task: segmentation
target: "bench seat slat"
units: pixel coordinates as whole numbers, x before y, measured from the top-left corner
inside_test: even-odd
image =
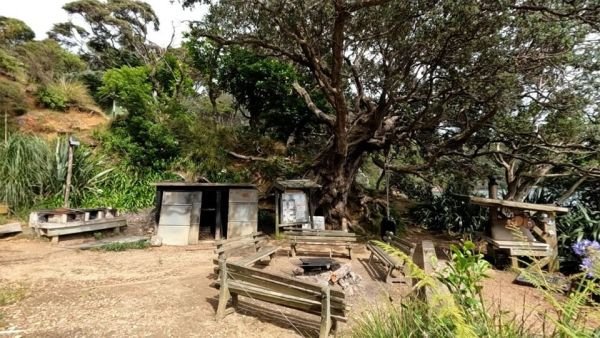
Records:
[[[321,300],[312,300],[301,297],[292,296],[283,294],[252,285],[252,284],[239,281],[230,281],[228,284],[229,291],[240,295],[295,309],[303,310],[303,311],[319,315],[321,314]],[[341,309],[335,306],[333,301],[331,305],[332,318],[342,321],[348,321],[344,314],[346,308]]]
[[[256,262],[274,253],[280,249],[282,247],[276,246],[272,246],[274,247],[262,247],[260,251],[257,252],[253,255],[245,258],[241,260],[237,261],[238,264],[246,266]]]
[[[300,241],[311,241],[332,242],[356,242],[358,238],[354,237],[330,237],[310,236],[288,236],[287,238],[291,240]]]

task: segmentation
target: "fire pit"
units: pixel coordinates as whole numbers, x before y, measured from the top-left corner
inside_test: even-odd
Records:
[[[352,271],[351,267],[351,263],[340,264],[340,263],[330,258],[300,258],[299,262],[293,272],[297,278],[323,285],[327,284],[334,285],[338,285],[350,295],[354,293],[353,286],[357,286],[362,279],[359,275]]]
[[[303,271],[304,274],[309,273],[320,272],[334,270],[338,268],[340,264],[334,260],[330,258],[300,258],[301,263],[299,266]]]

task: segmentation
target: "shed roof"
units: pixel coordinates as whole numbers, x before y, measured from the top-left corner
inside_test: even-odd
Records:
[[[322,186],[313,181],[308,179],[296,179],[294,180],[285,180],[275,181],[274,188],[282,191],[290,189],[305,189],[320,188]]]
[[[538,204],[503,200],[472,196],[463,196],[468,198],[470,203],[483,206],[492,207],[504,207],[535,211],[542,211],[551,212],[566,213],[570,210],[567,208],[554,205],[544,204]]]
[[[178,182],[159,182],[151,184],[159,188],[164,188],[175,187],[179,188],[184,187],[210,188],[238,188],[247,189],[251,188],[255,189],[256,187],[255,185],[248,183],[200,183]]]

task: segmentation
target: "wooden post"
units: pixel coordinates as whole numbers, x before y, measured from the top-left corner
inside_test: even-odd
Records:
[[[320,333],[319,338],[327,338],[332,325],[331,319],[330,294],[330,287],[327,285],[322,288],[321,292],[322,296],[321,307],[321,320]]]
[[[275,232],[276,238],[279,234],[280,214],[280,194],[277,190],[275,193]]]
[[[310,225],[311,229],[315,229],[314,220],[313,218],[314,214],[312,207],[312,196],[311,189],[308,189],[307,194],[307,204],[309,212]]]
[[[70,204],[69,199],[72,176],[73,156],[73,146],[69,140],[68,142],[68,154],[67,173],[65,187],[64,198],[64,202],[63,206],[68,209]]]
[[[217,190],[216,195],[216,204],[215,231],[215,240],[221,240],[222,226],[221,203],[222,193],[222,192]]]
[[[226,314],[226,307],[228,302],[231,295],[228,289],[227,270],[226,263],[225,259],[219,261],[220,270],[219,272],[220,274],[219,283],[220,281],[219,299],[216,317],[217,320],[221,320]]]
[[[8,142],[8,124],[7,126],[8,120],[8,114],[6,109],[5,108],[4,117],[4,141],[6,145]]]

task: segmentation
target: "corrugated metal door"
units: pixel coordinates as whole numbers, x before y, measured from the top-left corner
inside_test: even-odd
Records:
[[[190,241],[191,226],[193,211],[193,207],[196,207],[196,201],[201,201],[201,192],[189,192],[165,191],[163,193],[158,230],[158,234],[162,239],[163,244],[168,245],[188,245]],[[194,223],[196,223],[196,217],[194,217]],[[196,233],[198,228],[196,227]],[[197,242],[197,233],[196,240]]]
[[[257,231],[258,217],[258,191],[253,189],[232,189],[229,193],[228,219],[227,238],[234,238],[250,234]]]

